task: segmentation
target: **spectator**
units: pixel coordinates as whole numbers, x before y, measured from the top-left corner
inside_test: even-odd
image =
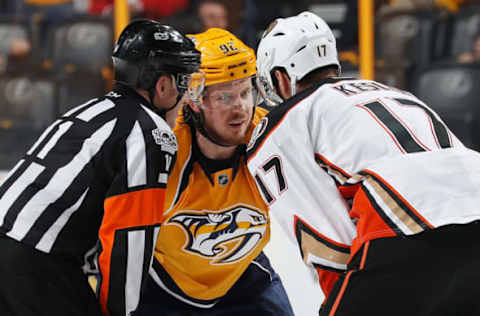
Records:
[[[0,72],[8,71],[12,69],[17,70],[21,67],[26,66],[28,59],[32,50],[32,46],[30,40],[31,36],[27,26],[22,19],[12,18],[14,19],[8,19],[9,22],[1,25],[5,27],[1,30],[2,34],[0,36],[2,40],[0,43]]]
[[[478,33],[478,34],[474,36],[474,42],[473,42],[471,51],[467,52],[464,53],[458,56],[458,62],[463,63],[469,63],[480,62],[480,33]]]
[[[434,9],[436,8],[443,9],[450,12],[457,12],[461,6],[475,2],[477,0],[392,0],[388,1],[381,1],[382,5],[383,4],[379,10],[379,15],[387,14],[398,11],[420,10],[425,9]]]
[[[134,17],[143,17],[154,20],[159,20],[171,16],[188,8],[191,0],[128,0],[131,15]],[[88,12],[95,15],[108,15],[112,13],[114,0],[91,0]]]
[[[250,0],[232,0],[228,1],[224,0],[201,0],[196,2],[196,14],[200,25],[198,31],[204,31],[210,28],[215,27],[229,30],[241,39],[248,46],[253,48],[256,44],[256,35],[255,20],[257,16],[257,4]]]
[[[205,31],[211,28],[215,27],[225,29],[230,29],[229,16],[228,9],[224,1],[218,0],[205,0],[198,5],[197,12],[201,27],[201,31]]]
[[[20,2],[13,0],[2,0],[4,1],[0,1],[0,14],[9,16],[16,14],[18,11]]]
[[[46,47],[47,37],[49,29],[60,23],[73,17],[76,13],[74,5],[72,0],[23,0],[23,7],[22,12],[26,20],[32,22],[32,37],[34,41],[33,46],[39,49],[34,53],[38,55],[43,55]]]

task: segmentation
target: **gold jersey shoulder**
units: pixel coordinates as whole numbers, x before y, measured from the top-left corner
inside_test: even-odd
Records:
[[[156,247],[155,257],[181,290],[193,299],[210,300],[223,296],[231,288],[254,258],[258,256],[269,239],[270,234],[267,207],[259,193],[242,157],[235,177],[233,177],[233,168],[220,170],[211,174],[213,185],[209,180],[197,161],[192,161],[190,128],[183,123],[174,129],[179,145],[176,164],[170,176],[167,188],[166,211]],[[255,124],[267,112],[259,108],[255,114]]]

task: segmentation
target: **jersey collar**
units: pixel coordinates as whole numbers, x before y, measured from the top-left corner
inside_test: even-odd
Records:
[[[239,168],[242,156],[246,155],[246,145],[243,144],[238,146],[237,147],[232,157],[225,159],[211,159],[205,156],[201,151],[198,145],[196,137],[196,130],[191,127],[192,143],[192,154],[193,160],[198,162],[207,177],[212,185],[214,185],[212,174],[222,170],[233,168],[232,177],[232,181],[234,180]]]

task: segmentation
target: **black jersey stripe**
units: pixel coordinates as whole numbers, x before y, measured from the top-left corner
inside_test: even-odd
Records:
[[[382,219],[393,231],[397,236],[403,235],[402,231],[390,218],[383,210],[378,204],[373,196],[370,192],[368,188],[363,184],[361,186],[361,190],[364,192],[368,199],[370,203],[373,207],[377,213]]]
[[[145,273],[142,276],[141,284],[143,288],[146,283],[148,278],[148,272],[154,259],[154,250],[161,224],[157,224],[159,225],[151,226],[147,227],[145,231],[145,250],[143,258],[143,266],[142,268]]]
[[[417,216],[413,210],[407,205],[403,201],[400,197],[385,184],[384,180],[380,179],[374,174],[364,170],[361,174],[367,174],[374,181],[379,184],[382,188],[395,202],[410,218],[425,230],[431,230],[430,225]]]
[[[360,106],[369,109],[371,114],[375,116],[378,120],[384,124],[385,128],[389,130],[393,135],[397,142],[402,148],[405,152],[409,153],[426,151],[413,137],[410,133],[408,129],[396,118],[387,109],[384,105],[379,102],[371,102]]]
[[[60,156],[55,154],[55,147],[49,156],[54,157],[45,159],[46,165],[56,166],[53,168],[46,168],[44,172],[36,179],[37,181],[31,183],[18,199],[12,206],[6,215],[5,220],[8,225],[2,226],[6,231],[15,230],[10,233],[17,238],[23,239],[30,229],[35,229],[35,223],[49,208],[54,210],[59,217],[70,205],[66,207],[61,203],[64,198],[72,202],[72,196],[65,196],[65,192],[73,181],[101,148],[103,144],[110,136],[115,125],[116,119],[108,122],[90,137],[95,139],[97,148],[93,148],[87,144],[89,137],[83,142],[78,144],[73,156],[66,165],[62,165],[63,161],[59,165],[55,164],[55,157]],[[67,135],[65,139],[59,140],[68,142],[72,137]],[[20,221],[11,226],[18,218]]]
[[[255,174],[255,179],[257,184],[260,188],[263,195],[268,204],[270,205],[274,199],[274,198],[268,190],[267,188],[258,174]]]
[[[417,106],[424,110],[424,111],[429,117],[432,123],[434,131],[434,136],[436,137],[441,148],[448,148],[452,147],[452,144],[448,130],[444,123],[440,120],[439,120],[434,112],[427,107],[420,103],[412,101],[407,99],[395,98],[396,101],[402,104],[407,105]]]
[[[33,160],[37,159],[37,156],[41,150],[43,150],[50,140],[58,134],[60,127],[68,121],[73,119],[74,120],[73,116],[79,114],[102,101],[104,99],[93,99],[73,109],[66,114],[70,113],[72,116],[68,116],[66,115],[55,121],[42,133],[38,139],[34,144],[26,153],[24,158],[25,162],[5,181],[0,189],[0,200],[5,193],[5,192],[25,171]],[[81,127],[88,130],[89,127],[85,125]],[[37,164],[42,162],[36,161]]]
[[[120,315],[126,315],[136,309],[140,297],[139,296],[142,286],[146,281],[149,271],[154,248],[160,225],[142,226],[117,230],[116,229],[113,247],[111,255],[111,267],[109,283],[109,296],[107,304],[110,312]],[[135,271],[140,267],[144,273],[139,274]],[[125,288],[129,289],[131,293],[125,293]],[[124,306],[125,310],[119,310],[119,308]],[[133,277],[141,275],[141,278]]]
[[[167,165],[167,159],[174,159],[173,155],[166,153],[160,155],[155,153],[155,151],[161,151],[163,144],[157,144],[152,133],[152,130],[156,129],[156,124],[152,117],[154,115],[150,109],[144,107],[139,116],[138,121],[140,124],[145,144],[152,144],[152,146],[146,146],[151,150],[144,153],[147,168],[146,169],[146,183],[152,185],[159,183],[159,178],[160,174],[165,174],[165,179],[171,169],[166,171],[164,167]],[[165,135],[173,135],[173,131],[160,131]],[[162,159],[159,161],[159,156]],[[170,164],[174,163],[173,160]]]
[[[342,178],[347,178],[347,179],[351,177],[351,175],[349,174],[341,168],[335,165],[331,162],[321,155],[316,153],[315,155],[315,159],[317,160],[339,173],[344,177]],[[347,181],[342,179],[343,181],[343,182]]]
[[[350,252],[350,247],[348,246],[343,247],[331,242],[328,240],[324,238],[312,229],[305,223],[297,217],[295,220],[295,228],[296,238],[299,245],[301,246],[301,232],[305,232],[309,235],[315,238],[315,239],[329,248],[342,253],[349,254]],[[304,254],[302,252],[302,257],[303,257]],[[300,251],[303,252],[302,251],[300,246]]]
[[[178,202],[180,198],[182,193],[184,192],[188,185],[190,176],[193,171],[193,165],[195,160],[192,154],[192,150],[190,147],[189,157],[186,162],[183,169],[181,174],[180,179],[179,187],[176,193],[172,207]]]
[[[4,233],[10,232],[14,226],[17,218],[26,206],[31,210],[25,210],[34,214],[31,219],[42,215],[41,207],[47,207],[56,200],[46,201],[39,197],[28,206],[32,199],[50,183],[55,174],[63,167],[77,157],[86,140],[90,140],[100,126],[93,124],[88,125],[84,121],[74,124],[66,116],[54,122],[42,135],[37,142],[28,152],[24,162],[2,187],[0,212],[1,223],[0,230]],[[80,114],[101,102],[95,99],[76,110],[72,114]],[[18,239],[23,239],[28,232],[22,228],[8,234]],[[65,179],[74,179],[78,172],[76,173],[66,174],[64,178],[59,179],[59,182],[67,183]],[[55,192],[61,192],[67,188],[54,187]],[[80,159],[84,159],[90,155],[84,155]],[[97,114],[101,115],[103,111],[97,111]],[[113,117],[110,112],[108,118]],[[52,197],[49,193],[45,197]],[[96,140],[98,146],[102,145]],[[18,227],[23,227],[19,222]],[[34,224],[29,222],[27,226]],[[103,119],[101,123],[106,123]],[[68,152],[64,151],[68,147]]]
[[[62,122],[60,119],[48,127],[45,131],[31,148],[24,157],[23,163],[20,164],[20,165],[2,185],[0,189],[0,201],[2,200],[4,195],[10,188],[27,170],[31,166],[32,162],[35,158],[35,154],[39,152],[48,141],[58,131],[58,127]],[[40,165],[40,162],[36,161],[34,162]],[[22,181],[22,183],[27,183],[26,181]],[[32,182],[35,179],[31,179]],[[1,216],[1,210],[0,212],[0,218]]]
[[[118,311],[118,307],[125,308],[125,291],[124,284],[126,284],[126,277],[128,261],[128,235],[129,229],[117,230],[115,233],[114,242],[111,255],[112,260],[111,260],[107,307],[110,312],[114,312],[119,315],[126,315],[125,309]]]
[[[87,188],[76,201],[68,208],[59,214],[58,211],[62,209],[55,203],[51,204],[41,215],[36,222],[33,228],[28,231],[22,241],[28,244],[36,245],[36,248],[46,252],[50,252],[54,245],[55,241],[60,233],[67,223],[70,218],[83,202],[88,192]],[[41,230],[41,234],[37,232]]]

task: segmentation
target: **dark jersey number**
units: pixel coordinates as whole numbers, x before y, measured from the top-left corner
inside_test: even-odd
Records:
[[[388,130],[390,134],[402,151],[408,153],[425,151],[427,150],[424,145],[419,142],[417,137],[414,136],[406,124],[400,120],[382,103],[377,101],[361,105],[370,111]],[[448,148],[452,147],[451,141],[447,127],[437,117],[430,109],[423,105],[414,101],[406,99],[394,98],[393,100],[404,106],[412,106],[417,107],[423,110],[431,122],[433,135],[437,144],[441,148]]]
[[[271,157],[260,167],[264,174],[274,171],[275,175],[277,190],[279,195],[284,192],[287,188],[287,184],[285,176],[281,159],[278,155]],[[258,172],[255,176],[255,179],[266,200],[269,205],[275,200],[275,196],[271,192],[264,182]]]

